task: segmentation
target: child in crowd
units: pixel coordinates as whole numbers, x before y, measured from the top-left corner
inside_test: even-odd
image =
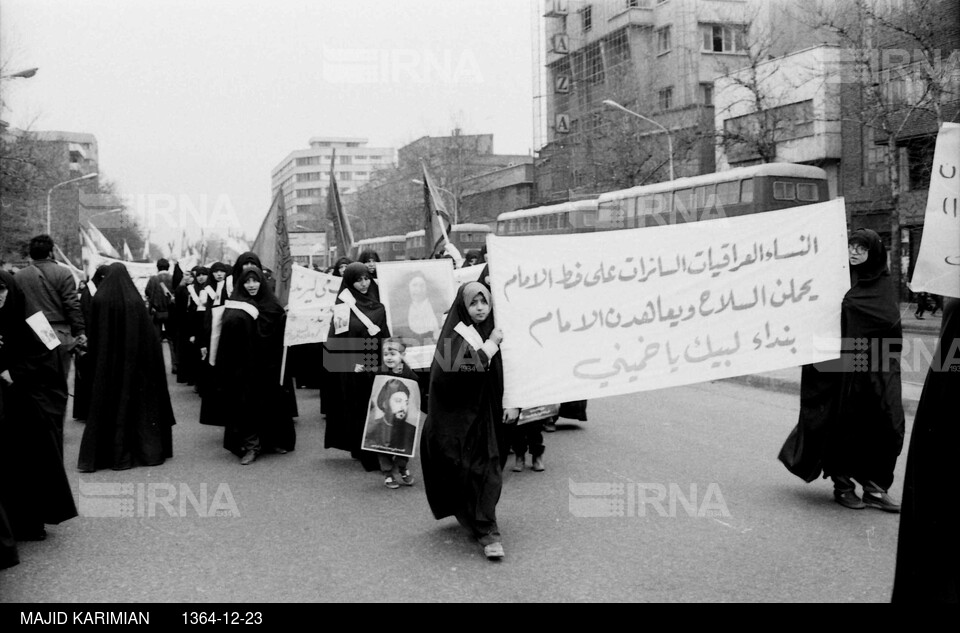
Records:
[[[396,337],[385,339],[382,344],[382,358],[383,364],[378,374],[408,379],[416,383],[417,376],[405,361],[404,356],[406,347],[402,339]],[[401,455],[394,455],[378,452],[377,455],[384,478],[384,484],[387,488],[398,489],[401,485],[410,486],[414,485],[414,480],[408,468],[409,457]],[[426,406],[422,403],[421,408]]]

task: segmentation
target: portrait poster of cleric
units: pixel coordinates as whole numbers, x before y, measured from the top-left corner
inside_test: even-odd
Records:
[[[419,387],[416,381],[387,375],[377,375],[374,381],[363,436],[362,448],[366,450],[414,458],[418,433],[421,420]]]
[[[381,300],[385,306],[387,319],[392,336],[404,339],[406,346],[405,360],[412,369],[422,369],[430,366],[439,334],[445,318],[445,313],[451,304],[456,293],[457,284],[455,280],[452,261],[448,259],[437,259],[382,263],[377,269]]]

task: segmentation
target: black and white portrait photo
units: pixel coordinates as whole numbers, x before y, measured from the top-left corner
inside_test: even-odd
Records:
[[[420,418],[420,393],[417,381],[383,375],[375,377],[363,435],[362,449],[366,450],[410,457],[414,457]]]

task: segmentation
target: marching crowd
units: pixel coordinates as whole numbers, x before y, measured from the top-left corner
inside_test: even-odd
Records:
[[[523,471],[528,450],[534,471],[543,471],[543,433],[556,418],[516,426],[520,410],[503,408],[502,331],[496,326],[487,267],[476,280],[461,285],[433,339],[446,353],[427,370],[413,371],[404,360],[406,339],[391,335],[377,282],[376,253],[363,253],[357,262],[341,258],[329,272],[342,279],[337,303],[349,303],[349,320],[331,327],[327,344],[309,347],[280,383],[286,311],[275,296],[271,273],[252,252],[241,255],[232,266],[220,262],[183,271],[161,259],[142,297],[122,263],[99,268],[79,294],[69,271],[52,261],[53,240],[42,234],[30,242],[32,265],[14,275],[0,270],[0,433],[16,447],[0,465],[0,568],[17,563],[15,541],[44,539],[45,527],[78,515],[63,463],[63,424],[68,400],[67,381],[71,360],[76,363],[74,417],[85,422],[77,466],[81,472],[158,465],[173,455],[172,428],[175,422],[168,392],[162,342],[167,340],[176,381],[192,386],[202,399],[199,423],[224,427],[223,445],[248,466],[265,453],[285,454],[295,449],[297,406],[294,382],[320,388],[326,448],[348,451],[368,471],[379,472],[390,490],[414,485],[406,453],[365,450],[365,446],[409,445],[413,440],[407,422],[411,386],[420,391],[419,405],[425,416],[420,435],[420,457],[427,501],[436,519],[453,516],[473,534],[490,560],[503,559],[504,551],[496,515],[504,468],[514,453],[514,471]],[[803,367],[800,420],[781,450],[780,458],[790,471],[807,481],[831,476],[836,501],[851,510],[870,506],[892,513],[901,509],[888,493],[904,439],[905,421],[900,395],[899,346],[881,343],[902,339],[899,311],[887,266],[885,249],[876,232],[861,230],[850,234],[851,287],[842,304],[842,336],[863,342],[869,362],[853,367],[847,354],[836,364]],[[944,527],[919,509],[920,482],[939,473],[908,465],[902,544],[926,555],[923,543]],[[931,426],[937,399],[948,397],[947,374],[931,372],[915,424]],[[376,400],[385,413],[381,425],[365,433],[372,390],[378,377],[386,385]],[[946,306],[940,347],[947,349],[956,338],[956,304]],[[27,318],[41,311],[60,344],[51,347]],[[565,403],[560,414],[584,420],[586,402]],[[483,266],[483,252],[469,252],[461,259],[461,264]],[[916,560],[898,561],[898,572],[918,574]]]

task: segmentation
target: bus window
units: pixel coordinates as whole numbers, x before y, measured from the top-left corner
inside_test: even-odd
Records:
[[[669,213],[671,209],[671,202],[672,198],[669,193],[658,193],[653,196],[653,203],[651,213]]]
[[[693,190],[689,188],[675,191],[674,194],[674,198],[673,207],[678,213],[682,213],[694,209]]]
[[[507,232],[507,222],[503,221],[499,221],[498,224],[497,233],[501,235],[505,235]]]
[[[818,201],[819,197],[819,194],[817,185],[813,183],[797,183],[797,198],[802,201]]]
[[[556,218],[554,214],[549,214],[551,215],[544,216],[544,228],[549,230],[555,228],[555,222]]]
[[[702,209],[714,203],[713,199],[715,196],[715,185],[713,184],[694,188],[696,207]]]
[[[750,179],[744,179],[741,183],[741,193],[740,200],[744,203],[753,203],[754,181],[751,177]]]
[[[774,181],[773,196],[775,200],[796,200],[796,190],[795,183],[779,181]]]
[[[571,228],[570,220],[568,211],[560,214],[558,218],[559,228]],[[583,213],[584,226],[593,226],[595,223],[595,212],[588,211]]]
[[[735,204],[739,202],[739,183],[735,181],[733,182],[717,183],[717,202],[722,205],[725,204]]]

